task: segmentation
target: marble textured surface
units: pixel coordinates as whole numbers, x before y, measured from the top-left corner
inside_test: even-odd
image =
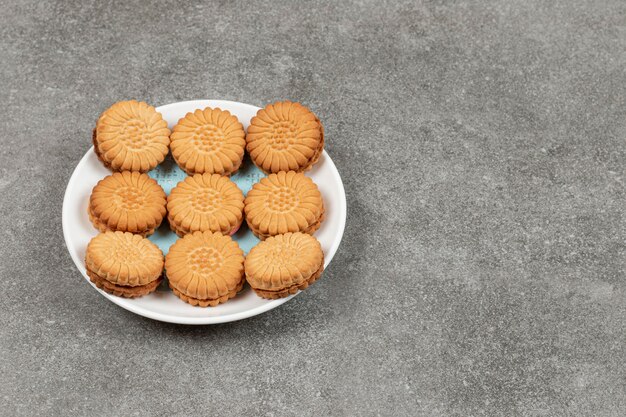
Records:
[[[7,415],[249,415],[540,416],[575,415],[622,416],[626,414],[626,190],[626,3],[619,1],[515,1],[301,2],[53,1],[0,1],[0,101],[4,105],[0,129],[0,279],[0,410]],[[159,105],[194,98],[220,98],[260,105],[287,97],[309,105],[326,125],[327,149],[343,175],[349,211],[343,244],[322,280],[283,307],[246,321],[209,327],[173,326],[138,317],[113,305],[86,284],[64,248],[60,218],[63,193],[73,168],[89,147],[90,131],[98,114],[110,104],[129,97]]]

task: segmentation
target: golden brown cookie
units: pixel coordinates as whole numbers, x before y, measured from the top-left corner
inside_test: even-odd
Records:
[[[116,231],[129,232],[146,236],[152,234],[161,223],[166,213],[166,194],[157,182],[146,174],[135,172],[126,171],[114,173],[99,181],[92,191],[88,209],[89,217],[95,228],[102,232],[109,231]]]
[[[99,288],[111,294],[128,298],[132,298],[148,294],[155,291],[162,279],[164,260],[161,250],[153,243],[143,237],[129,233],[108,231],[92,238],[87,247],[85,260],[87,273],[93,283]]]
[[[234,182],[227,177],[206,173],[204,174],[197,174],[178,183],[168,197],[167,207],[168,211],[168,219],[172,230],[180,236],[197,231],[211,231],[229,235],[234,234],[239,228],[243,220],[244,195]]]
[[[189,113],[174,126],[171,136],[171,149],[173,157],[179,166],[189,175],[207,173],[211,174],[230,175],[238,170],[243,159],[245,146],[245,135],[243,126],[236,117],[229,112],[218,108],[207,108],[202,110],[198,109],[194,113]]]
[[[204,307],[217,305],[234,297],[243,286],[244,280],[244,259],[243,252],[231,237],[207,231],[189,234],[178,240],[170,248],[166,256],[165,267],[170,286],[175,294],[184,301],[192,305]]]
[[[258,111],[256,116],[252,118],[246,134],[246,148],[249,153],[254,164],[267,173],[276,173],[280,171],[295,171],[300,172],[308,169],[317,162],[323,150],[324,144],[324,132],[320,121],[308,108],[298,103],[285,101],[271,104]]]
[[[245,260],[245,271],[246,279],[257,295],[264,298],[273,299],[286,297],[305,289],[320,277],[323,271],[324,263],[324,256],[319,242],[313,236],[300,232],[273,236],[261,242],[250,251]]]
[[[246,196],[244,209],[246,221],[252,232],[262,240],[270,236],[292,232],[302,232],[311,234],[319,228],[324,218],[324,206],[321,194],[313,181],[302,173],[292,171],[286,172],[282,171],[263,178],[253,186]]]
[[[114,171],[133,171],[146,172],[154,168],[163,161],[169,150],[170,134],[167,123],[154,107],[142,102],[131,100],[116,103],[103,112],[97,121],[93,134],[94,150],[100,160],[109,168]]]

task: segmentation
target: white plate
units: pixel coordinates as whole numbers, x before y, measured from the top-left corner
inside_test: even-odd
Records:
[[[97,233],[89,221],[87,213],[88,201],[92,189],[98,181],[110,173],[98,160],[92,147],[77,165],[69,181],[64,198],[62,213],[62,223],[65,241],[70,254],[78,269],[91,286],[112,302],[134,313],[156,320],[184,324],[210,324],[234,321],[257,315],[277,307],[294,296],[275,300],[266,300],[257,296],[248,286],[234,298],[223,304],[208,308],[194,307],[180,300],[164,284],[154,293],[134,300],[113,296],[95,287],[88,278],[84,261],[87,244]],[[318,163],[307,173],[318,186],[324,199],[326,219],[315,235],[322,245],[325,257],[325,268],[329,264],[338,248],[343,234],[346,220],[346,201],[344,188],[339,173],[325,150]],[[197,100],[170,104],[157,108],[171,128],[188,112],[207,107],[218,107],[229,111],[237,117],[246,129],[259,108],[248,104],[218,100]],[[168,194],[173,186],[186,176],[171,160],[170,155],[164,163],[149,173],[160,183]],[[263,174],[246,158],[243,169],[232,177],[245,194]],[[151,238],[166,253],[176,238],[165,223]],[[245,226],[234,236],[246,254],[258,241]]]

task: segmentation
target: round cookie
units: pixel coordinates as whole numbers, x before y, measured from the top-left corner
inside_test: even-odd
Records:
[[[161,250],[153,243],[141,236],[129,233],[108,231],[92,238],[87,247],[85,262],[88,276],[97,287],[111,294],[128,298],[138,297],[155,291],[162,280],[162,275],[164,260]]]
[[[167,201],[168,219],[171,229],[180,236],[197,231],[211,231],[229,235],[234,234],[239,228],[243,220],[244,197],[242,192],[233,181],[226,177],[215,174],[204,173],[188,177],[177,184],[168,197]]]
[[[144,236],[151,235],[161,223],[166,213],[166,194],[159,184],[145,173],[125,171],[123,172],[116,172],[99,181],[92,191],[88,209],[89,217],[95,228],[102,232],[109,231],[118,231],[134,233]]]
[[[317,162],[323,150],[324,144],[324,135],[321,123],[314,113],[301,104],[287,101],[271,104],[258,111],[256,116],[252,118],[246,134],[246,147],[254,164],[267,173],[275,173],[281,171],[295,171],[300,172],[308,169]]]
[[[303,174],[292,171],[286,172],[282,171],[263,178],[253,186],[246,196],[244,209],[246,221],[251,231],[260,239],[264,239],[270,236],[292,232],[302,232],[311,234],[319,228],[324,218],[325,211],[321,194],[316,184],[308,177]]]
[[[242,162],[245,146],[245,133],[242,125],[237,118],[229,112],[218,108],[208,108],[189,113],[174,126],[171,136],[171,149],[173,157],[178,165],[189,175],[207,173],[211,174],[230,175],[238,170]]]
[[[93,134],[93,141],[95,153],[105,166],[114,171],[133,171],[146,172],[154,168],[163,161],[169,150],[170,134],[167,123],[154,107],[142,102],[131,100],[116,103],[102,113],[97,122]]]
[[[178,240],[170,248],[165,261],[165,268],[169,283],[175,295],[191,305],[204,307],[215,306],[232,298],[242,289],[244,282],[244,257],[243,252],[231,237],[208,231],[189,234]]]
[[[263,298],[272,299],[283,298],[305,289],[320,277],[323,271],[324,263],[324,256],[319,242],[313,236],[299,232],[280,235],[271,237],[255,246],[248,254],[245,261],[245,271],[246,279],[257,295]]]

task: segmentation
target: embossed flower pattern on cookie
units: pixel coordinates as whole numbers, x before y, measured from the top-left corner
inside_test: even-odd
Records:
[[[227,177],[207,173],[203,174],[197,174],[182,181],[173,189],[168,198],[168,218],[171,229],[180,236],[197,231],[211,231],[229,235],[235,233],[243,221],[244,195],[235,183]]]
[[[152,234],[161,223],[166,213],[166,194],[159,184],[145,173],[124,171],[114,173],[99,181],[92,191],[88,210],[90,219],[95,227],[102,232],[109,230],[135,233],[145,236]]]
[[[252,119],[246,135],[246,147],[254,163],[261,169],[267,173],[275,173],[281,171],[305,171],[318,161],[324,145],[323,128],[318,118],[306,107],[298,103],[286,101],[271,104],[260,110]]]
[[[237,118],[227,111],[216,108],[206,108],[189,113],[174,126],[171,138],[171,148],[174,159],[181,168],[190,175],[197,173],[215,173],[223,175],[230,175],[239,169],[244,155],[245,143],[245,133],[242,125]]]
[[[320,227],[324,214],[324,207],[322,197],[316,184],[308,177],[303,174],[292,171],[286,172],[282,171],[276,174],[271,174],[254,185],[246,197],[244,210],[247,224],[255,235],[262,239],[273,235],[291,232],[298,232],[312,233]]]
[[[215,306],[233,297],[242,289],[244,281],[244,259],[243,252],[231,237],[208,231],[189,234],[178,240],[170,249],[166,257],[165,266],[170,286],[175,294],[184,301],[196,306]]]
[[[115,171],[133,171],[146,172],[154,168],[163,161],[169,150],[170,132],[166,122],[153,106],[134,100],[117,102],[101,114],[97,122],[93,134],[94,149],[100,160],[109,168]]]

